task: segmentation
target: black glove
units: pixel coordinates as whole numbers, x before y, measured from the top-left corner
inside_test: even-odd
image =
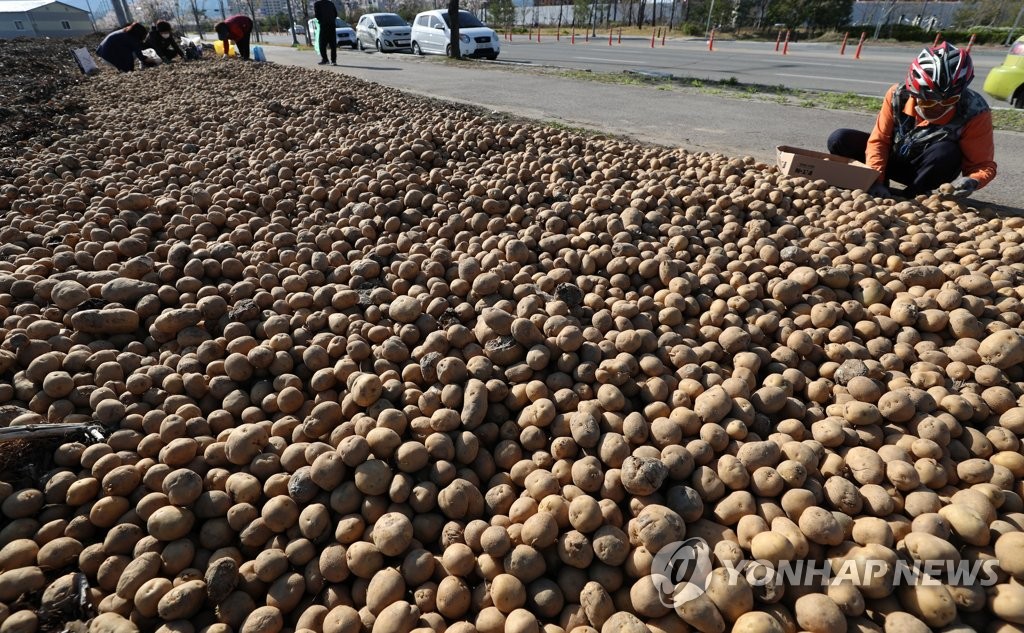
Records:
[[[977,190],[979,184],[977,180],[969,177],[960,176],[950,183],[953,187],[953,191],[950,195],[955,198],[964,198],[969,196]]]
[[[892,198],[892,194],[888,188],[883,184],[877,182],[869,188],[867,193],[873,197],[882,198]]]

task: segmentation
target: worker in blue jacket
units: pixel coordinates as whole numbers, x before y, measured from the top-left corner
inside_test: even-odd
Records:
[[[142,53],[144,42],[147,36],[147,30],[142,24],[134,23],[109,34],[104,38],[97,49],[97,55],[123,72],[129,72],[135,69],[135,57],[145,66],[153,65]]]

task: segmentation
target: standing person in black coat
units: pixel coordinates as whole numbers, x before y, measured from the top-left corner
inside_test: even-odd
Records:
[[[184,60],[186,58],[184,53],[178,44],[173,32],[173,28],[169,22],[161,20],[152,27],[144,44],[144,48],[152,48],[165,63],[171,63],[174,57],[180,57]]]
[[[336,23],[338,16],[337,8],[331,0],[317,0],[314,4],[314,14],[317,21],[319,34],[318,39],[319,51],[322,57],[320,65],[328,64],[327,50],[329,46],[331,54],[330,63],[337,66],[337,46]]]
[[[145,66],[152,65],[142,53],[143,43],[146,39],[147,31],[143,25],[138,23],[132,23],[125,27],[109,34],[103,39],[96,51],[98,56],[114,66],[121,72],[129,72],[135,69],[135,57]]]

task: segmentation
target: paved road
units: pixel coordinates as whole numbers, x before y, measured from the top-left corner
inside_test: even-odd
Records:
[[[546,35],[540,43],[529,40],[526,35],[516,35],[513,42],[502,41],[501,62],[527,66],[547,66],[615,73],[636,70],[703,79],[726,80],[732,77],[744,84],[784,85],[801,89],[821,89],[862,94],[879,94],[905,74],[908,63],[921,50],[920,46],[897,46],[866,43],[860,60],[853,59],[857,42],[848,43],[845,56],[839,56],[840,45],[834,43],[800,42],[791,44],[787,55],[775,52],[775,42],[717,41],[710,53],[705,40],[692,38],[668,39],[664,47],[658,39],[652,49],[650,39],[624,38],[621,45],[615,37],[610,47],[606,32],[586,44],[581,34],[572,45],[568,36],[558,41]],[[976,86],[979,90],[988,72],[1005,59],[1005,49],[1001,47],[975,47],[972,52],[977,74]],[[291,44],[291,36],[271,35],[270,43]],[[991,104],[998,107],[1009,105],[989,98]]]
[[[689,89],[662,90],[646,86],[623,86],[512,71],[499,65],[483,62],[475,67],[452,66],[431,58],[418,58],[411,55],[339,52],[339,67],[317,67],[318,56],[311,52],[273,46],[266,51],[270,61],[307,67],[338,74],[340,89],[348,75],[421,94],[471,104],[524,117],[633,137],[641,141],[737,156],[747,155],[774,164],[776,146],[783,144],[822,149],[829,132],[839,127],[871,128],[873,115],[846,111],[821,110],[703,94]],[[997,131],[996,143],[1000,177],[974,197],[979,204],[998,204],[1024,211],[1024,134]]]

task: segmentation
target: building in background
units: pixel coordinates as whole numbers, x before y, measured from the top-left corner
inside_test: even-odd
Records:
[[[0,39],[9,39],[17,37],[76,37],[94,33],[93,24],[88,11],[78,8],[57,0],[0,0]]]

